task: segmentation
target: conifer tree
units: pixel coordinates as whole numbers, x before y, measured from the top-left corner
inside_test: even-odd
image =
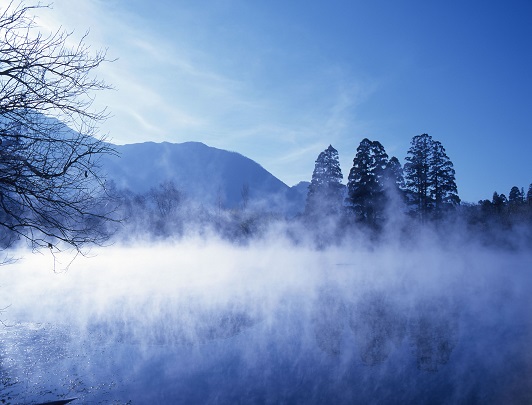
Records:
[[[517,186],[513,186],[510,191],[508,198],[508,200],[509,204],[514,206],[522,204],[524,201],[524,191],[521,191]]]
[[[415,207],[423,218],[429,210],[431,201],[430,196],[430,189],[429,174],[431,154],[433,142],[432,137],[427,134],[423,134],[412,137],[411,146],[405,159],[407,162],[404,166],[405,181],[409,200]]]
[[[434,210],[439,211],[448,206],[453,206],[459,204],[460,200],[458,196],[457,187],[455,181],[455,171],[452,163],[446,153],[445,149],[439,141],[434,141],[430,162],[429,177],[430,187],[431,185],[430,196],[434,203]]]
[[[393,190],[393,191],[402,196],[404,193],[405,185],[403,169],[398,159],[394,156],[389,159],[385,171],[385,182],[387,182],[387,186]]]
[[[342,207],[342,202],[344,186],[342,184],[343,176],[340,166],[338,152],[331,144],[327,149],[320,153],[316,161],[311,183],[308,190],[305,213],[311,216],[325,216],[339,213]]]
[[[407,192],[410,201],[422,218],[426,218],[427,214],[432,211],[438,213],[444,208],[454,206],[460,204],[455,179],[455,173],[452,162],[447,155],[443,146],[439,141],[434,141],[430,135],[426,134],[421,134],[413,137],[404,168]]]
[[[500,195],[496,192],[494,192],[492,199],[492,203],[497,213],[502,213],[507,203],[507,199],[505,195],[504,194],[500,194]]]
[[[386,199],[384,181],[388,164],[388,157],[382,145],[377,141],[371,141],[366,138],[361,141],[357,151],[348,179],[348,193],[347,202],[353,209],[358,220],[370,224],[375,225],[384,210]]]

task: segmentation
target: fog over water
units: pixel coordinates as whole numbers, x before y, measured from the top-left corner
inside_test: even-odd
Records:
[[[0,399],[5,403],[34,403],[77,396],[77,403],[210,403],[214,404],[237,403],[532,403],[532,294],[532,252],[489,250],[474,244],[449,243],[442,247],[425,234],[408,247],[393,243],[370,246],[355,242],[320,250],[295,245],[281,237],[252,242],[247,246],[236,246],[214,238],[99,248],[90,258],[78,257],[65,272],[55,272],[52,254],[21,252],[18,263],[0,268],[0,307],[7,307],[0,317],[7,326],[0,328]],[[70,258],[56,257],[65,266]]]

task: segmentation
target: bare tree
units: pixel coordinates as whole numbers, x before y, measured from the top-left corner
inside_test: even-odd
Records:
[[[149,195],[153,199],[159,215],[162,219],[168,219],[173,215],[180,205],[182,198],[181,192],[177,188],[174,182],[170,180],[162,183],[156,188],[155,187],[151,188]]]
[[[105,185],[100,172],[99,158],[103,155],[116,153],[98,132],[98,124],[107,118],[107,111],[93,108],[93,92],[110,88],[92,73],[106,60],[106,51],[92,52],[85,42],[86,35],[73,47],[67,44],[73,40],[72,33],[60,29],[49,34],[41,33],[35,23],[34,11],[44,6],[10,2],[0,13],[0,229],[2,233],[24,238],[35,248],[69,245],[79,251],[86,244],[103,242],[106,236],[104,224],[111,219],[112,209],[106,200]]]

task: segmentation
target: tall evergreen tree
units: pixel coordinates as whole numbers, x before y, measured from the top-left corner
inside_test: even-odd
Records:
[[[430,211],[440,212],[443,208],[454,206],[460,203],[455,180],[455,173],[452,162],[447,155],[442,145],[439,141],[434,141],[430,135],[426,134],[422,134],[413,137],[404,168],[407,192],[410,201],[424,219]]]
[[[394,156],[389,159],[385,171],[385,182],[387,187],[397,194],[401,196],[404,194],[405,186],[404,175],[402,166],[398,159]]]
[[[500,214],[506,214],[508,211],[508,200],[505,194],[501,193],[499,196],[498,201],[497,212]]]
[[[404,172],[407,191],[409,202],[415,205],[418,212],[423,216],[429,211],[431,201],[430,196],[430,187],[429,174],[431,154],[433,142],[432,137],[427,134],[421,134],[413,137],[410,148],[405,159],[407,162],[404,166]]]
[[[457,187],[455,181],[455,171],[452,163],[446,153],[445,149],[439,141],[434,141],[432,151],[432,155],[430,161],[429,175],[430,189],[430,196],[433,201],[435,210],[438,211],[442,210],[445,206],[453,206],[460,203],[460,199],[458,196]]]
[[[521,191],[517,186],[513,186],[510,191],[508,198],[508,200],[509,204],[514,206],[522,204],[524,201],[524,191]]]
[[[353,209],[358,220],[371,224],[375,224],[383,212],[386,200],[384,184],[384,180],[388,163],[388,156],[385,151],[383,146],[377,141],[371,141],[365,137],[358,147],[348,179],[348,193],[347,202]]]
[[[492,203],[494,207],[496,212],[500,214],[504,211],[504,207],[505,207],[507,203],[507,199],[505,195],[504,194],[500,194],[500,195],[496,192],[494,192],[492,199]]]
[[[342,203],[344,186],[342,185],[343,175],[340,167],[338,151],[330,145],[327,149],[320,153],[316,161],[311,183],[308,189],[305,214],[315,216],[313,215],[325,216],[339,213],[342,207]]]
[[[529,186],[527,194],[527,203],[532,206],[532,182]]]

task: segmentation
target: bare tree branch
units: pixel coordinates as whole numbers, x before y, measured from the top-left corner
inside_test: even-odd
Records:
[[[112,221],[113,207],[105,191],[105,183],[100,173],[100,157],[107,154],[116,154],[114,150],[98,132],[98,125],[109,116],[106,110],[93,109],[94,92],[111,88],[94,75],[94,70],[107,60],[105,50],[93,52],[85,42],[87,34],[73,47],[66,46],[73,34],[60,29],[48,35],[38,32],[32,12],[46,6],[11,2],[0,14],[0,231],[15,234],[28,240],[34,248],[53,246],[59,243],[70,245],[79,251],[84,245],[103,242],[107,236],[106,223]]]

